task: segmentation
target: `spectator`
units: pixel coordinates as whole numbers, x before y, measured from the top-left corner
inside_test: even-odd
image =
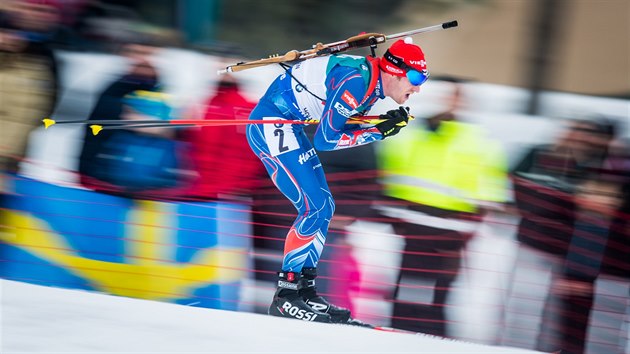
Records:
[[[630,154],[630,146],[619,145],[619,151],[614,151],[612,156],[606,160],[602,169],[591,172],[585,182],[580,185],[576,195],[577,216],[573,234],[562,270],[561,276],[553,285],[554,295],[560,296],[561,304],[559,325],[560,339],[557,345],[563,353],[582,354],[585,350],[590,316],[593,308],[595,293],[595,280],[603,273],[626,278],[630,278]],[[606,323],[606,327],[615,328],[614,324]]]
[[[51,115],[57,100],[58,83],[57,62],[54,55],[47,42],[36,39],[26,27],[18,19],[15,12],[0,12],[0,83],[0,119],[3,125],[2,151],[0,155],[1,167],[3,171],[17,172],[18,163],[24,156],[29,135],[32,130],[40,125],[41,119]]]
[[[552,349],[558,334],[554,329],[558,319],[558,298],[552,294],[544,291],[531,293],[531,284],[522,288],[515,279],[526,274],[537,279],[544,279],[549,275],[552,283],[559,277],[574,229],[574,225],[577,208],[575,197],[576,187],[586,181],[589,170],[600,168],[604,162],[614,131],[610,123],[585,120],[573,120],[566,131],[555,144],[537,146],[531,149],[517,165],[512,173],[515,193],[516,205],[521,216],[517,232],[519,247],[513,275],[513,284],[508,297],[508,322],[518,321],[516,313],[532,313],[532,303],[539,302],[545,304],[538,325],[540,330],[535,346],[540,350]],[[528,298],[528,303],[517,300],[521,298]],[[521,306],[528,308],[516,309]]]
[[[391,198],[388,205],[379,207],[384,216],[391,218],[396,233],[405,237],[405,246],[397,284],[393,293],[394,302],[392,320],[393,327],[443,336],[448,334],[445,308],[452,283],[459,273],[463,250],[475,231],[485,206],[505,201],[507,176],[505,158],[495,142],[488,140],[476,126],[459,120],[457,111],[462,101],[462,84],[458,79],[445,78],[444,82],[451,89],[446,109],[441,113],[425,119],[425,127],[415,129],[396,141],[385,143],[380,159],[384,175],[385,194]]]
[[[95,157],[94,164],[99,167],[92,172],[91,177],[97,180],[96,186],[100,190],[105,189],[109,192],[128,193],[135,196],[169,198],[178,197],[189,179],[189,166],[185,144],[175,139],[175,131],[166,127],[120,129],[100,146],[99,152]],[[147,91],[135,91],[124,97],[122,101],[123,111],[121,118],[127,120],[158,120],[171,119],[171,109],[163,93]]]
[[[231,125],[196,128],[185,133],[185,140],[190,143],[191,151],[190,156],[198,177],[196,182],[192,184],[186,194],[193,197],[208,199],[223,199],[251,195],[256,184],[256,179],[264,172],[255,156],[250,153],[243,126]],[[204,120],[224,119],[247,119],[255,104],[246,99],[240,91],[239,85],[232,75],[224,75],[219,82],[214,96],[210,97],[205,104]]]
[[[136,90],[151,91],[159,91],[159,84],[157,71],[151,63],[151,58],[160,48],[152,41],[142,40],[142,41],[124,44],[120,54],[130,61],[130,67],[128,71],[108,86],[100,96],[88,120],[120,120],[123,110],[123,98],[128,94]],[[100,189],[98,181],[93,178],[100,168],[97,156],[108,140],[118,134],[126,134],[121,131],[104,131],[94,137],[87,126],[79,164],[79,171],[81,175],[81,182],[85,187]]]
[[[83,0],[4,0],[9,3],[9,8],[13,15],[16,25],[20,27],[31,41],[42,42],[55,49],[75,49],[79,41],[80,35],[74,30],[71,16],[76,15],[74,10],[79,6],[78,2]]]

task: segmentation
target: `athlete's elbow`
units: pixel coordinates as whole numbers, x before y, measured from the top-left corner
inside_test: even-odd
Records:
[[[319,139],[316,137],[313,142],[314,144],[315,149],[319,151],[329,151],[334,150],[334,149],[336,145],[326,141],[323,139]]]

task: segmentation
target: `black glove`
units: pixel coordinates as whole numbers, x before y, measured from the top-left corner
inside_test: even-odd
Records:
[[[384,119],[386,120],[374,126],[382,133],[383,139],[397,134],[402,128],[406,126],[410,117],[408,113],[409,108],[401,107],[395,110],[391,110],[386,113],[379,116],[380,119]]]

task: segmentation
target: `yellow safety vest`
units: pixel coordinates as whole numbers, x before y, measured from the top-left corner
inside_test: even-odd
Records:
[[[484,137],[482,130],[471,124],[454,121],[443,121],[436,132],[431,132],[421,129],[404,130],[397,136],[382,142],[379,148],[379,159],[384,176],[384,188],[387,195],[416,203],[452,211],[475,212],[479,204],[485,202],[504,202],[507,198],[507,162],[499,144]]]

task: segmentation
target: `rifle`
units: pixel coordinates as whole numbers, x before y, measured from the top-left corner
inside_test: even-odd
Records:
[[[261,59],[248,62],[240,62],[236,64],[228,66],[224,69],[218,71],[218,75],[232,72],[236,72],[248,69],[276,63],[280,63],[300,61],[312,58],[340,53],[348,50],[366,47],[370,47],[372,51],[372,55],[375,56],[375,49],[377,45],[390,40],[418,34],[456,27],[458,26],[457,20],[448,22],[423,28],[402,32],[390,35],[386,35],[379,33],[365,33],[354,36],[344,40],[326,44],[318,43],[312,46],[312,49],[300,51],[292,50],[283,55],[272,55],[268,58]]]

